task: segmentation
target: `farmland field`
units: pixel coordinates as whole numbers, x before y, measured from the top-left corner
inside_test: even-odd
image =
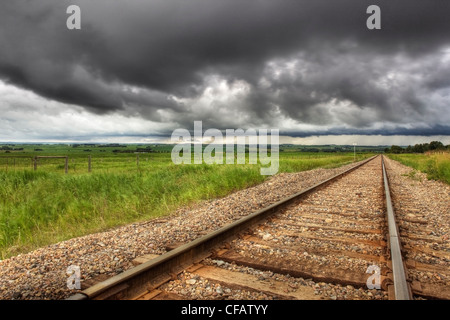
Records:
[[[176,165],[171,162],[170,145],[153,145],[151,152],[135,154],[138,146],[132,145],[114,147],[97,145],[93,146],[42,145],[23,145],[23,150],[13,150],[8,153],[0,153],[0,259],[26,252],[52,243],[130,223],[141,221],[169,214],[181,206],[188,206],[200,201],[224,196],[234,191],[260,183],[269,177],[260,175],[260,165]],[[340,166],[354,161],[354,152],[300,152],[294,148],[284,148],[280,155],[280,163],[279,172],[296,172],[322,167],[328,168]],[[36,156],[68,156],[68,174],[64,173],[65,159],[39,158],[36,171],[32,159]],[[374,154],[360,152],[356,154],[357,162]],[[88,171],[88,159],[90,155],[92,171]]]
[[[446,153],[441,154],[391,154],[387,155],[392,159],[400,162],[405,165],[409,166],[416,170],[418,170],[427,174],[428,179],[438,180],[443,181],[450,184],[450,154]],[[410,175],[414,175],[414,171],[412,171]]]

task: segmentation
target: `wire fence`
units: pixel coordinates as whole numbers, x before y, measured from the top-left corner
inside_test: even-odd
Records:
[[[66,155],[62,156],[0,156],[0,171],[8,171],[31,170],[35,171],[42,170],[50,172],[77,173],[89,173],[95,171],[123,170],[124,171],[148,169],[160,165],[166,165],[170,161],[170,157],[153,157],[147,154],[136,154],[132,156],[125,156],[117,157],[109,156],[105,157],[97,156],[95,157],[90,155],[82,157],[80,156],[71,157]]]

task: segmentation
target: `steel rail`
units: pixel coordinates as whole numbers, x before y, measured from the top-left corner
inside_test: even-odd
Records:
[[[181,271],[185,267],[190,265],[207,257],[213,248],[252,226],[257,224],[265,219],[269,216],[304,196],[334,180],[339,178],[358,168],[377,157],[373,156],[343,172],[335,175],[329,178],[295,194],[258,211],[252,213],[236,221],[217,230],[168,252],[158,257],[112,277],[66,299],[67,300],[108,299],[128,299],[136,296],[144,292],[161,278],[171,276]]]
[[[396,300],[412,300],[412,293],[406,278],[406,269],[402,257],[400,239],[398,233],[398,228],[395,219],[394,209],[393,209],[387,175],[383,155],[382,157],[382,164],[384,188],[386,200],[387,216],[389,235],[389,241],[390,253],[392,264],[393,277],[395,297]]]

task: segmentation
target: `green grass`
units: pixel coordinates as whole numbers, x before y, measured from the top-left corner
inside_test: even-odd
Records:
[[[199,200],[223,196],[232,191],[247,187],[264,179],[256,170],[242,166],[227,167],[223,166],[183,166],[167,165],[166,168],[150,172],[139,172],[99,173],[76,175],[27,171],[0,173],[0,193],[2,198],[0,213],[0,246],[3,257],[76,236],[107,229],[111,227],[163,215],[179,206],[186,205]]]
[[[450,154],[429,154],[431,155],[423,154],[389,154],[388,156],[392,159],[400,162],[403,164],[411,167],[427,174],[427,178],[434,180],[439,180],[450,184]]]
[[[270,177],[260,175],[260,165],[175,165],[171,162],[170,153],[154,153],[140,155],[139,169],[136,164],[136,155],[132,154],[92,153],[93,173],[87,173],[87,155],[81,152],[72,152],[70,156],[69,174],[64,174],[64,161],[60,159],[44,159],[36,172],[31,169],[30,159],[24,158],[24,167],[20,166],[17,160],[15,166],[0,161],[0,253],[1,259],[74,237],[102,231],[125,224],[146,220],[172,213],[179,207],[191,205],[200,201],[224,196],[234,191],[260,183]],[[291,152],[280,154],[280,165],[279,172],[294,172],[313,169],[319,167],[336,167],[353,161],[353,153],[320,153]],[[45,155],[66,154],[62,151],[58,152],[49,148]],[[372,154],[358,154],[357,161],[368,157]]]
[[[353,162],[354,158],[353,153],[337,153],[333,154],[325,153],[296,153],[292,154],[286,153],[280,153],[280,163],[279,172],[297,172],[315,169],[316,168],[332,168],[344,165]],[[355,161],[359,161],[372,155],[370,154],[358,154]]]

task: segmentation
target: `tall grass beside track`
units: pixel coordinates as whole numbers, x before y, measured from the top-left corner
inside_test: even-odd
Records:
[[[4,170],[0,169],[0,259],[26,252],[52,243],[134,222],[146,220],[171,213],[178,207],[192,204],[202,200],[222,197],[234,191],[263,182],[268,177],[260,175],[260,165],[174,165],[167,154],[165,161],[162,157],[157,165],[131,169],[132,165],[128,161],[126,167],[112,161],[103,163],[102,169],[88,174],[85,170],[70,171],[66,176],[60,167],[49,167],[48,172],[43,164],[36,172],[30,169]],[[308,170],[320,167],[336,167],[353,161],[353,153],[329,154],[281,153],[279,172],[294,172]],[[358,161],[371,155],[370,154],[358,155]]]
[[[398,161],[403,164],[413,168],[419,171],[426,173],[428,179],[439,180],[450,184],[450,153],[445,153],[443,154],[388,154],[389,158]]]

